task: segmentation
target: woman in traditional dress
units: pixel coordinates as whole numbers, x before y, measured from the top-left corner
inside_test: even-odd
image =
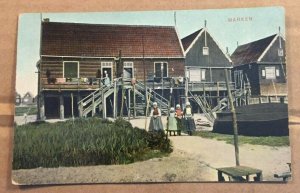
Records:
[[[177,122],[177,127],[179,131],[179,136],[181,133],[182,128],[183,130],[183,120],[182,122],[183,118],[182,120],[183,114],[183,112],[179,103],[178,105],[177,103],[176,108],[175,115]]]
[[[192,132],[195,131],[196,128],[195,123],[193,117],[192,108],[189,101],[188,103],[187,101],[184,111],[185,128],[185,129],[189,135],[192,135]]]
[[[176,135],[176,131],[180,136],[180,131],[178,131],[178,129],[175,110],[172,106],[170,109],[170,111],[168,119],[168,131],[170,134],[171,135],[173,131],[173,135]]]
[[[163,131],[163,125],[161,119],[161,111],[158,107],[156,102],[153,103],[153,108],[150,113],[151,118],[150,120],[149,131]]]

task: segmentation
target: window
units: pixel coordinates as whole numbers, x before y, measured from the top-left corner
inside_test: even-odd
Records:
[[[155,77],[159,78],[160,77],[168,77],[168,63],[166,62],[155,62],[154,65]]]
[[[209,47],[203,47],[203,55],[209,55]]]
[[[280,76],[280,72],[279,69],[276,69],[276,77],[279,77]]]
[[[109,80],[112,80],[112,76],[113,70],[112,71],[113,62],[101,62],[101,70],[102,76],[103,78],[107,76],[111,79]]]
[[[130,79],[134,77],[134,73],[133,62],[124,62],[123,65],[123,76],[126,80],[126,78]]]
[[[282,57],[283,55],[283,50],[284,49],[280,48],[278,50],[278,56]]]
[[[201,80],[205,80],[206,79],[205,75],[206,71],[206,69],[201,69]]]
[[[265,69],[262,69],[262,77],[265,77],[266,75]]]
[[[79,62],[64,62],[63,65],[63,74],[64,78],[79,78]]]
[[[193,68],[195,69],[189,69],[188,74],[189,80],[192,82],[200,82],[204,80],[206,80],[206,69],[197,69]]]
[[[275,73],[275,67],[266,67],[265,70],[265,75],[266,79],[275,79],[276,78]]]

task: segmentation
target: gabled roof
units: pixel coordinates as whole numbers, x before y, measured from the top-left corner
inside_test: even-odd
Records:
[[[202,35],[206,33],[209,34],[209,31],[208,33],[207,28],[201,28],[201,29],[181,39],[181,40],[184,50],[185,55],[193,46],[196,42]],[[212,39],[216,44],[222,52],[229,62],[232,62],[230,58],[220,46],[220,45],[210,34],[210,36]]]
[[[187,50],[191,45],[196,38],[200,33],[202,31],[202,27],[200,30],[198,30],[195,32],[185,37],[181,40],[182,42],[182,43],[184,50]]]
[[[263,56],[268,50],[275,41],[279,35],[278,34],[274,34],[265,38],[252,42],[242,45],[238,46],[231,56],[231,58],[233,62],[234,65],[238,65],[247,64],[255,62],[259,62],[260,60]]]
[[[56,56],[68,56],[91,57],[117,57],[120,49],[122,52],[122,57],[143,57],[143,46],[144,48],[144,57],[185,57],[175,27],[171,26],[147,26],[125,25],[90,24],[69,23],[49,22],[42,22],[41,55]]]

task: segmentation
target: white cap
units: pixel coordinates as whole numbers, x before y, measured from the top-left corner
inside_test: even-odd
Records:
[[[153,106],[157,106],[157,102],[153,102]]]
[[[174,107],[172,107],[171,106],[170,111],[175,111]]]
[[[180,104],[178,104],[177,103],[176,108],[180,108]]]
[[[190,102],[186,102],[186,105],[190,105]]]

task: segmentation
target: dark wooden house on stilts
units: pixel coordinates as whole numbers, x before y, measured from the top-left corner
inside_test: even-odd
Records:
[[[233,77],[238,86],[242,76],[243,79],[248,79],[251,87],[251,95],[252,99],[260,100],[258,102],[272,102],[273,100],[279,102],[279,101],[284,102],[287,96],[286,73],[285,42],[285,40],[280,33],[278,33],[253,42],[238,46],[237,48],[231,56],[232,61],[234,66],[233,73]]]
[[[182,46],[180,40],[174,27],[170,26],[145,26],[123,25],[84,24],[76,23],[61,23],[44,20],[41,25],[41,44],[40,59],[37,65],[39,71],[38,86],[39,98],[38,102],[39,116],[40,119],[51,118],[58,118],[62,119],[74,116],[92,116],[99,114],[105,118],[108,116],[116,117],[117,115],[125,113],[135,115],[139,113],[143,113],[146,103],[146,96],[150,96],[151,103],[155,100],[163,110],[168,110],[168,102],[166,93],[170,93],[170,85],[165,84],[163,80],[172,77],[184,76],[184,55]]]
[[[225,69],[229,70],[228,71],[229,77],[232,69],[232,62],[228,54],[224,51],[222,49],[217,42],[211,35],[208,31],[206,27],[205,27],[187,36],[181,40],[185,51],[185,55],[186,59],[185,66],[186,77],[188,78],[188,82],[186,91],[186,95],[189,95],[195,101],[194,106],[200,110],[204,111],[207,109],[215,107],[222,98],[227,95],[227,91],[225,81]]]

